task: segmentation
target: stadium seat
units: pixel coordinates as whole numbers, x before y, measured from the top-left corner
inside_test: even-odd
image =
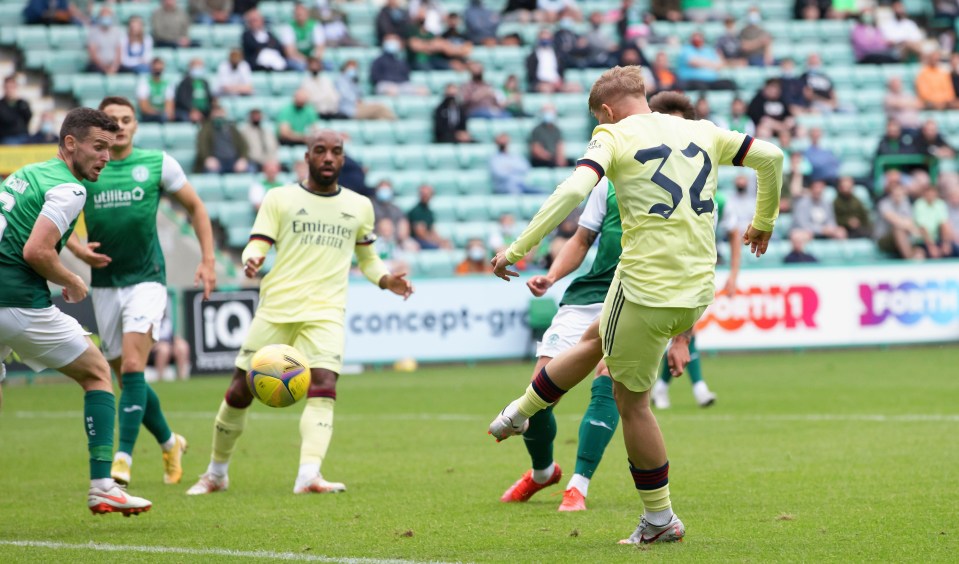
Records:
[[[525,195],[521,196],[519,201],[520,205],[520,210],[524,219],[531,219],[537,212],[548,197],[548,194],[536,194],[534,195]]]
[[[270,93],[288,99],[292,99],[293,95],[305,78],[305,73],[293,72],[276,72],[272,73],[258,72],[253,74],[266,77],[269,84],[269,90],[256,90],[258,95],[264,95]]]
[[[75,26],[49,26],[49,47],[53,48],[61,53],[65,53],[72,50],[85,50],[86,46],[86,28]]]
[[[489,217],[488,206],[487,201],[499,197],[497,196],[476,196],[466,195],[458,197],[455,201],[456,217],[459,221],[468,222],[488,221]]]
[[[239,46],[241,37],[243,30],[243,26],[239,24],[218,24],[211,27],[211,33],[212,45],[218,47],[224,47],[229,48]],[[194,28],[199,26],[190,26]]]
[[[189,177],[191,185],[193,186],[199,196],[205,203],[226,201],[226,198],[222,187],[220,175],[215,174],[194,174]]]
[[[120,74],[109,75],[105,77],[105,87],[108,95],[121,96],[134,100],[136,94],[136,90],[139,79],[137,75],[122,73]]]
[[[229,247],[239,249],[245,247],[250,238],[250,226],[240,225],[231,225],[226,228],[227,244]]]
[[[467,195],[484,195],[492,193],[492,187],[487,166],[475,167],[471,170],[464,170],[458,171],[455,175],[458,187],[458,192]]]
[[[471,222],[461,222],[454,225],[452,237],[455,246],[459,248],[464,248],[471,239],[480,239],[485,243],[491,231],[491,226],[489,222],[483,221]]]
[[[221,225],[228,229],[232,227],[245,227],[248,231],[254,220],[254,213],[252,207],[247,200],[234,202],[229,201],[220,203],[219,206],[218,220]]]
[[[512,195],[499,195],[490,197],[486,196],[488,218],[492,221],[496,221],[504,214],[510,214],[516,218],[523,216],[520,197]]]
[[[103,76],[96,74],[78,74],[73,76],[72,81],[72,91],[77,98],[103,98],[106,93]]]
[[[433,142],[433,124],[429,121],[425,119],[408,119],[406,120],[392,122],[392,130],[394,137],[398,143],[411,144],[428,144]],[[376,141],[381,143],[383,141]]]
[[[191,123],[181,123],[177,122],[164,124],[163,129],[163,137],[165,146],[169,149],[195,149],[197,134],[197,129],[195,125]]]
[[[46,26],[21,26],[16,28],[15,35],[15,41],[17,45],[21,50],[26,51],[32,49],[46,49],[51,46]]]
[[[164,149],[163,132],[161,124],[151,123],[140,123],[138,126],[135,141],[137,146],[148,149]]]
[[[455,222],[457,219],[456,209],[458,197],[452,196],[447,196],[438,194],[430,201],[430,208],[433,212],[436,221],[441,222]]]
[[[453,275],[455,265],[452,256],[449,252],[441,250],[423,250],[411,256],[415,261],[416,270],[425,276],[436,277],[444,277]]]
[[[224,174],[222,177],[222,184],[224,196],[227,201],[240,202],[249,202],[249,189],[251,185],[255,180],[254,176],[247,174]]]

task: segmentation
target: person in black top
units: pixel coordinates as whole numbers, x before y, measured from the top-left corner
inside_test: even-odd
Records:
[[[466,129],[467,118],[457,98],[458,87],[454,84],[448,84],[445,89],[445,96],[441,102],[434,111],[433,117],[434,133],[434,143],[459,143],[472,141]]]
[[[4,96],[0,101],[0,144],[21,144],[25,143],[29,135],[28,127],[33,114],[29,103],[19,97],[17,80],[15,75],[11,75],[5,78],[3,86]]]
[[[795,124],[795,120],[788,106],[783,99],[781,81],[777,78],[772,78],[767,80],[763,87],[757,93],[748,106],[747,113],[755,125],[757,137],[766,138],[776,135],[783,130],[792,130]]]

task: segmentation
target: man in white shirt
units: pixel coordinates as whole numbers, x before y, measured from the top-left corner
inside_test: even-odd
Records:
[[[897,0],[891,4],[892,15],[879,26],[880,32],[887,41],[898,50],[901,57],[905,57],[909,55],[922,55],[922,43],[925,38],[924,34],[917,24],[908,17],[903,2]]]
[[[235,48],[230,51],[228,60],[221,63],[218,67],[214,87],[217,96],[230,96],[249,95],[253,94],[252,71],[248,63],[244,60],[240,49]]]

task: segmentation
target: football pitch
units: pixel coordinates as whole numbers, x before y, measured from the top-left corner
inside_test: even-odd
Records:
[[[672,383],[672,409],[658,413],[670,454],[673,506],[688,528],[684,543],[637,548],[615,544],[636,526],[642,506],[630,480],[619,429],[591,484],[586,513],[557,513],[561,490],[574,467],[579,419],[588,401],[588,384],[571,391],[557,408],[556,460],[565,473],[561,484],[540,492],[527,504],[501,504],[497,498],[530,464],[520,438],[497,444],[485,432],[490,418],[524,389],[531,363],[419,368],[415,373],[370,372],[340,378],[333,443],[323,469],[326,478],[347,483],[348,492],[336,495],[292,495],[298,461],[300,405],[280,410],[255,404],[230,468],[231,490],[198,498],[183,495],[208,463],[214,415],[227,384],[223,376],[155,385],[173,429],[189,439],[183,484],[162,484],[160,449],[144,429],[136,449],[131,492],[154,501],[153,510],[139,517],[93,516],[85,508],[87,464],[80,389],[72,383],[6,387],[0,424],[0,562],[130,562],[216,562],[269,560],[376,563],[391,561],[494,562],[629,562],[647,558],[675,561],[850,561],[855,562],[956,561],[959,543],[959,346],[948,347],[716,356],[704,359],[704,372],[719,401],[709,410],[695,406],[686,376]]]

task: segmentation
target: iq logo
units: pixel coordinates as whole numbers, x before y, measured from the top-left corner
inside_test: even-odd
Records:
[[[863,312],[860,316],[860,323],[863,327],[880,325],[890,319],[895,319],[905,325],[913,325],[927,318],[940,325],[944,325],[959,321],[959,280],[932,280],[923,283],[908,281],[895,285],[890,283],[864,284],[859,285],[859,292],[863,307]]]
[[[786,287],[773,286],[769,287],[753,287],[739,291],[731,297],[722,292],[718,292],[715,300],[697,325],[698,329],[703,329],[714,323],[727,331],[736,331],[750,324],[760,330],[767,331],[779,327],[790,329],[801,327],[813,328],[817,326],[815,318],[819,303],[819,298],[815,290],[808,286],[796,286]]]

